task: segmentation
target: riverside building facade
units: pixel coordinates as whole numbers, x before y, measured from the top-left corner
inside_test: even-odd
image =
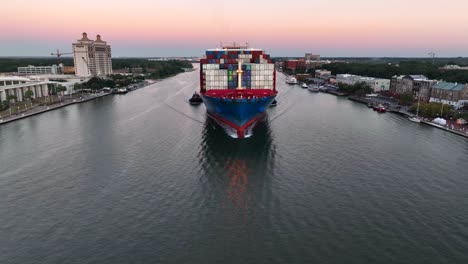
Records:
[[[62,64],[58,65],[46,66],[36,66],[30,65],[26,67],[18,67],[18,74],[23,75],[32,75],[51,74],[59,74],[63,72],[62,70],[64,66]]]
[[[97,35],[96,40],[91,40],[87,37],[87,33],[83,33],[82,38],[76,41],[78,42],[72,44],[73,48],[73,54],[75,71],[75,75],[81,77],[105,76],[112,74],[111,49],[110,45],[106,42],[101,39],[100,35]]]
[[[48,87],[52,83],[48,81],[36,81],[26,78],[18,77],[14,76],[12,77],[0,77],[0,100],[3,101],[7,100],[9,95],[14,95],[17,101],[23,101],[25,92],[29,90],[33,92],[32,98],[37,98],[44,97],[49,95],[49,91]]]
[[[390,80],[388,79],[384,79],[369,77],[365,77],[356,75],[348,74],[339,74],[337,75],[336,76],[336,82],[351,85],[353,85],[357,83],[363,82],[370,86],[373,90],[375,92],[389,90],[390,84]]]
[[[412,93],[415,98],[419,98],[422,101],[429,101],[431,94],[432,86],[438,81],[434,80],[429,80],[426,76],[422,75],[402,75],[398,76],[393,76],[390,83],[390,91],[400,94],[407,93]]]
[[[468,104],[468,84],[464,84],[445,82],[438,82],[432,86],[430,102],[437,102],[452,105],[455,109],[459,109],[463,107]]]

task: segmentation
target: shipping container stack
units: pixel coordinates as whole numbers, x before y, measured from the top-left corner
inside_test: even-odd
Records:
[[[200,60],[201,69],[200,74],[200,82],[202,85],[201,89],[205,91],[217,89],[234,89],[238,88],[239,81],[241,83],[241,87],[245,89],[266,89],[275,90],[275,72],[274,65],[269,55],[264,54],[262,50],[255,49],[229,48],[227,49],[206,50],[206,57]],[[238,63],[241,62],[242,75],[240,80],[238,74]]]

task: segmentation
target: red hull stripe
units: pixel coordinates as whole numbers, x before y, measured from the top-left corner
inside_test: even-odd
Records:
[[[212,89],[214,90],[209,90],[201,93],[206,96],[222,98],[225,97],[234,97],[238,98],[241,97],[246,98],[255,96],[260,98],[263,97],[268,97],[277,94],[277,91],[268,89],[244,89],[240,90],[228,89]]]
[[[214,114],[210,113],[208,114],[217,120],[223,123],[236,130],[239,139],[240,138],[244,138],[245,132],[246,128],[247,129],[253,124],[260,119],[265,116],[266,113],[264,111],[263,113],[253,118],[242,126],[239,126],[228,120],[224,118]]]

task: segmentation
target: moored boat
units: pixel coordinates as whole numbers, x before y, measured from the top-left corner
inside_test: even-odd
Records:
[[[409,117],[409,120],[416,123],[420,123],[421,121],[418,116],[419,114],[420,98],[421,97],[418,97],[418,101],[416,113],[416,116]]]
[[[312,92],[317,93],[321,90],[320,89],[317,85],[312,85],[308,87],[308,91]]]
[[[298,84],[298,82],[296,78],[292,76],[290,77],[286,80],[287,85],[288,84],[294,84],[292,85]]]
[[[376,111],[380,113],[384,113],[386,112],[386,108],[381,104],[376,105],[378,106],[374,106],[374,111]]]
[[[300,86],[304,89],[307,89],[308,87],[309,86],[305,83],[304,83]]]
[[[128,93],[128,92],[127,88],[117,88],[119,89],[114,89],[113,92],[115,94],[124,94]]]

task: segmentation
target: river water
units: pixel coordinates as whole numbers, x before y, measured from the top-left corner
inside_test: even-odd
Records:
[[[327,94],[313,94],[297,86],[286,86],[284,76],[278,75],[278,106],[269,109],[267,119],[258,124],[251,139],[233,140],[214,122],[207,117],[204,106],[192,107],[186,102],[198,85],[198,71],[178,75],[125,95],[110,96],[0,126],[0,263],[323,263],[468,263],[468,140],[464,138],[387,113],[379,114],[362,105]]]

